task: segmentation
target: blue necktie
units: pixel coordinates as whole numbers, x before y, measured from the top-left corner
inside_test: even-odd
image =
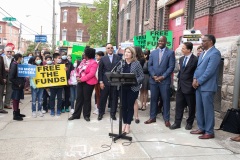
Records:
[[[186,66],[186,64],[188,57],[185,57],[184,59],[182,68],[184,69]]]

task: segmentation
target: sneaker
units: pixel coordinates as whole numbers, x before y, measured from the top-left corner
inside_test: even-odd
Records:
[[[65,110],[64,107],[61,111],[61,113],[65,113]]]
[[[36,111],[33,111],[32,113],[32,117],[35,118],[37,117]]]
[[[65,111],[68,112],[69,112],[69,108],[66,108]]]
[[[59,110],[57,110],[57,116],[60,116],[61,115],[61,111]],[[65,110],[64,109],[64,111],[65,111]],[[63,112],[62,111],[62,113],[63,113]]]
[[[99,113],[98,109],[95,109],[93,113],[93,114],[98,115],[98,111]]]
[[[75,113],[74,112],[74,109],[71,109],[71,114]]]
[[[38,111],[38,113],[37,113],[39,117],[43,117],[44,116],[42,112],[43,111]]]
[[[53,118],[55,115],[55,111],[53,110],[51,110],[50,114]]]
[[[44,114],[47,113],[46,110],[42,110],[43,115]]]

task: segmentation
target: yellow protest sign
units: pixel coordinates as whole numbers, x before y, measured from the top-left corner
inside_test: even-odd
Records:
[[[58,86],[67,85],[67,81],[65,68],[65,64],[60,64],[58,65],[51,65],[41,66],[37,66],[36,71],[36,77],[34,79],[34,83],[35,83],[37,88],[42,88],[47,87]]]

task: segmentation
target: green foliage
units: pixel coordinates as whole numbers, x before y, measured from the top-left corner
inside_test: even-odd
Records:
[[[99,1],[94,1],[93,5],[97,8],[93,9],[86,7],[88,6],[83,6],[79,8],[79,14],[83,21],[84,25],[88,26],[88,32],[90,36],[89,44],[92,45],[97,46],[101,46],[106,44],[107,42],[108,20],[109,4],[109,0],[97,0]],[[112,13],[111,32],[111,43],[116,46],[117,18],[117,0],[112,0]]]
[[[35,48],[37,45],[37,43],[31,42],[28,47],[27,50],[27,51],[24,55],[24,56],[29,54],[30,53],[35,53]],[[38,49],[37,47],[38,51],[40,51],[44,48],[48,48],[50,47],[46,44],[44,43],[40,43],[42,44],[39,44]]]

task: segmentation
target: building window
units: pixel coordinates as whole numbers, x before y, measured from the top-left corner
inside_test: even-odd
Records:
[[[164,24],[163,20],[164,22],[164,16],[163,18],[164,14],[163,16],[163,9],[165,8],[160,8],[159,11],[159,30],[163,30],[163,22]]]
[[[2,26],[0,26],[0,33],[2,33]]]
[[[123,40],[123,33],[124,19],[124,8],[121,12],[121,13],[120,17],[121,15],[120,20],[121,18],[120,23],[120,42],[124,41]]]
[[[63,13],[63,22],[67,22],[67,10],[64,10]]]
[[[81,30],[77,30],[76,33],[76,41],[78,42],[82,42],[82,37],[83,31]]]
[[[149,20],[150,16],[150,0],[146,0],[146,13],[145,20]]]
[[[195,0],[188,0],[188,5],[189,3],[188,8],[188,12],[187,25],[187,29],[190,29],[194,27],[194,23],[195,11]]]
[[[64,29],[62,31],[62,40],[66,40],[67,38],[67,31],[68,30]]]
[[[82,20],[78,12],[77,14],[77,23],[82,23]]]
[[[136,0],[136,8],[135,21],[135,35],[136,37],[139,33],[139,24],[140,26],[139,21],[140,7],[140,0]]]

